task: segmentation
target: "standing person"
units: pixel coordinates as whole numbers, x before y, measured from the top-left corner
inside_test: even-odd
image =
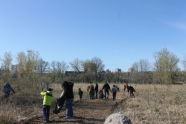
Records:
[[[113,85],[112,92],[113,97],[113,101],[117,100],[116,99],[116,95],[118,90],[116,86],[117,85]]]
[[[102,89],[103,89],[104,93],[105,100],[106,99],[108,99],[109,95],[109,91],[111,91],[111,89],[108,83],[105,83]]]
[[[11,92],[15,93],[14,89],[12,87],[9,83],[6,83],[3,88],[4,96],[6,98],[8,98]]]
[[[95,88],[96,100],[98,97],[98,92],[99,88],[97,82]]]
[[[127,81],[124,85],[124,93],[127,88],[128,90],[128,83]]]
[[[73,90],[74,83],[72,82],[70,82],[64,81],[62,85],[63,91],[61,95],[62,96],[60,97],[65,99],[66,112],[65,117],[65,118],[69,119],[67,118],[72,118],[73,116],[73,110],[72,106],[74,97]]]
[[[43,97],[43,118],[44,122],[49,123],[50,122],[49,119],[50,111],[50,107],[52,103],[52,96],[53,98],[52,93],[53,89],[52,88],[48,88],[48,90],[40,93]]]
[[[78,92],[80,100],[82,100],[83,92],[80,87]]]
[[[94,99],[95,97],[95,89],[93,84],[92,86],[91,84],[89,93],[90,99]]]

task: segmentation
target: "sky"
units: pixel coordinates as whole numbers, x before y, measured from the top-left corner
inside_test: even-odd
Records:
[[[178,56],[182,62],[182,60],[186,54],[186,4],[186,0],[0,0],[0,56],[2,57],[5,51],[11,52],[14,57],[14,61],[15,61],[17,53],[24,51],[31,50],[38,51],[43,59],[50,62],[54,60],[57,61],[64,61],[68,63],[76,58],[83,60],[90,59],[94,57],[98,57],[102,59],[106,68],[113,70],[120,67],[123,71],[127,71],[133,63],[141,59],[145,59],[152,63],[154,60],[154,54],[164,48],[166,48],[170,51]]]

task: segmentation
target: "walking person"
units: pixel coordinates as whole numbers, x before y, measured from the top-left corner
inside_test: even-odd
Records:
[[[52,93],[53,89],[52,88],[48,88],[48,90],[46,91],[44,91],[40,93],[43,97],[43,119],[45,123],[50,123],[49,117],[50,115],[50,109],[52,102],[52,96],[53,98]]]
[[[95,88],[96,100],[98,98],[98,94],[99,88],[97,82]]]
[[[109,91],[111,91],[111,89],[108,83],[105,83],[102,89],[104,91],[104,95],[105,99],[108,99],[109,97]]]
[[[72,82],[70,82],[64,81],[62,85],[63,91],[61,95],[61,98],[65,99],[66,112],[65,117],[67,119],[74,117],[73,116],[73,110],[72,106],[74,97],[73,90],[74,83]]]
[[[124,93],[127,88],[128,90],[128,83],[127,81],[124,85]]]
[[[112,91],[113,101],[117,100],[116,99],[117,92],[118,90],[116,86],[117,85],[113,85]]]
[[[94,85],[91,85],[90,88],[89,95],[90,99],[94,99],[95,97],[95,90]]]
[[[78,92],[80,100],[82,100],[83,95],[83,91],[81,89],[80,87]]]

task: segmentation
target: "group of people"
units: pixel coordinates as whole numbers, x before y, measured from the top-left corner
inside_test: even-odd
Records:
[[[65,105],[66,111],[65,116],[64,118],[68,119],[73,117],[73,110],[72,106],[74,97],[73,90],[74,83],[72,82],[70,82],[64,81],[62,85],[63,90],[62,91],[62,92],[60,96],[57,100],[57,102],[55,106],[55,108],[53,112],[53,113],[58,114],[61,110],[64,105]],[[43,118],[44,122],[49,123],[50,123],[49,117],[50,113],[50,108],[52,104],[52,99],[53,95],[52,94],[53,90],[52,88],[48,88],[47,91],[40,92],[43,97]]]
[[[73,117],[73,110],[72,106],[74,97],[73,90],[74,83],[72,82],[64,81],[62,84],[62,92],[60,96],[57,100],[54,111],[52,111],[56,114],[58,114],[61,110],[64,105],[66,109],[65,118],[68,118],[66,119]],[[116,100],[117,93],[120,89],[121,88],[117,85],[113,85],[112,90],[108,83],[105,83],[101,89],[99,91],[99,86],[96,82],[95,86],[93,85],[88,86],[87,90],[89,94],[90,99],[108,99],[109,97],[109,92],[113,93],[112,94],[112,99],[115,100]],[[40,93],[43,98],[43,120],[48,123],[49,121],[50,109],[52,104],[53,94],[53,90],[52,88],[48,88],[47,91],[44,91]],[[15,92],[11,85],[8,83],[6,83],[3,88],[4,96],[5,98],[9,97],[10,94]],[[128,85],[128,83],[125,83],[124,88],[124,92],[127,90],[130,94],[130,96],[134,97],[134,95],[135,89],[131,86]],[[79,88],[78,92],[80,100],[83,98],[83,92],[81,88]]]
[[[113,100],[117,99],[116,98],[116,95],[119,90],[119,86],[115,85],[114,84],[112,89],[111,89],[109,84],[107,83],[106,82],[100,90],[99,91],[99,87],[97,83],[96,82],[95,87],[93,84],[87,87],[87,91],[89,95],[89,98],[92,99],[99,99],[97,98],[102,99],[108,99],[109,95],[109,92],[112,92]],[[81,100],[83,96],[83,92],[81,88],[79,88],[78,92],[80,100]]]
[[[57,101],[55,108],[53,112],[56,114],[58,114],[61,110],[65,103],[66,110],[65,117],[66,119],[73,117],[73,109],[72,107],[74,95],[73,92],[73,88],[74,84],[75,83],[71,82],[64,81],[62,85],[63,90],[61,95]],[[99,87],[97,83],[95,85],[91,85],[87,87],[87,92],[88,90],[90,99],[97,99],[99,94],[99,99],[108,99],[109,97],[109,92],[112,92],[112,96],[113,100],[116,100],[117,93],[120,89],[119,86],[115,85],[114,84],[111,90],[109,83],[105,83],[101,89],[99,91]],[[52,103],[52,93],[53,89],[52,88],[48,88],[48,90],[44,92],[41,92],[41,94],[43,97],[43,120],[47,122],[51,122],[49,120],[50,107]],[[134,95],[135,89],[131,86],[128,85],[128,83],[125,83],[124,88],[124,92],[127,90],[130,94],[130,96],[134,97]],[[80,100],[83,98],[83,92],[81,88],[79,88],[78,92]]]
[[[98,98],[98,94],[99,88],[98,84],[96,82],[95,86],[93,85],[91,85],[87,87],[87,91],[89,94],[89,98],[92,99],[97,99]]]

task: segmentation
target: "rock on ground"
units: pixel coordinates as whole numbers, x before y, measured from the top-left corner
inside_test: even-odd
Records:
[[[124,114],[118,113],[114,113],[116,114],[112,114],[106,119],[104,124],[132,124],[130,119],[126,116]]]

